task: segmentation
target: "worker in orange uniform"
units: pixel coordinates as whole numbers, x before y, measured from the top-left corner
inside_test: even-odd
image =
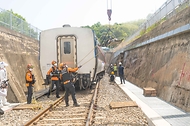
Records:
[[[51,78],[52,83],[51,84],[49,87],[49,92],[48,90],[47,96],[49,99],[50,93],[54,87],[54,83],[56,86],[56,97],[59,98],[60,98],[59,93],[59,81],[60,73],[57,67],[57,62],[56,61],[52,61],[52,66],[47,73],[46,78],[47,80],[47,78]]]
[[[28,90],[27,103],[28,104],[30,104],[32,99],[33,91],[33,87],[36,81],[34,75],[32,74],[33,66],[32,64],[28,64],[27,66],[27,70],[25,78],[26,80],[26,85]]]
[[[77,102],[75,95],[75,87],[73,82],[72,79],[70,72],[76,72],[81,66],[74,68],[67,67],[66,63],[62,63],[61,65],[60,63],[60,68],[62,68],[61,72],[60,70],[61,74],[61,80],[64,86],[66,94],[65,92],[65,103],[67,108],[69,105],[69,98],[68,100],[69,93],[70,91],[72,98],[73,102],[73,106],[77,107],[80,106]]]

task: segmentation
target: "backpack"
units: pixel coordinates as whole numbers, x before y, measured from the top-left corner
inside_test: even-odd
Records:
[[[56,69],[53,67],[52,68],[53,71],[50,73],[52,73],[52,77],[59,77],[60,73],[58,69],[54,70]]]
[[[61,71],[61,76],[62,74],[61,81],[64,82],[70,80],[72,80],[70,73],[69,73],[67,68],[62,70]]]

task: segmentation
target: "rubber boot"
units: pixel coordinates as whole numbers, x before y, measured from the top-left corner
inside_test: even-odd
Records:
[[[66,104],[66,107],[70,106],[68,105],[70,104]]]
[[[0,115],[3,115],[4,113],[4,112],[0,107]]]
[[[81,106],[77,103],[74,103],[73,106],[77,107]]]

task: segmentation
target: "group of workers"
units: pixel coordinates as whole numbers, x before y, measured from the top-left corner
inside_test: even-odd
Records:
[[[65,90],[65,103],[67,108],[69,105],[69,101],[68,97],[70,92],[72,97],[73,103],[73,105],[77,107],[79,105],[77,102],[75,95],[75,87],[70,73],[75,72],[82,66],[76,67],[77,68],[72,68],[68,67],[66,63],[60,63],[58,68],[57,63],[57,62],[53,60],[52,62],[52,66],[48,71],[46,77],[47,84],[50,84],[48,93],[47,94],[48,99],[50,96],[50,94],[54,87],[55,84],[56,88],[56,97],[59,98],[60,98],[59,94],[59,90],[60,84]],[[28,70],[26,76],[26,83],[28,90],[27,104],[30,104],[32,99],[32,96],[33,88],[35,82],[35,78],[32,73],[33,66],[30,63],[28,66]],[[117,76],[117,71],[118,73],[120,78],[121,84],[124,83],[125,85],[124,72],[124,67],[123,67],[121,62],[119,62],[119,66],[117,67],[115,63],[113,67],[112,63],[110,66],[111,73],[110,74],[110,80],[112,83],[115,79],[115,76]],[[51,84],[50,82],[49,80],[51,80]]]
[[[123,67],[121,62],[119,62],[119,66],[118,67],[115,63],[114,66],[111,64],[110,65],[110,82],[114,82],[115,80],[115,76],[119,75],[121,84],[123,84],[124,83],[125,85],[124,71],[124,67]]]
[[[11,104],[7,102],[7,97],[6,99],[7,94],[8,84],[7,71],[5,67],[9,65],[8,64],[4,62],[0,62],[0,115],[3,115],[4,113],[4,112],[1,108],[4,106],[8,106]],[[32,74],[33,66],[30,64],[28,64],[27,66],[26,79],[25,77],[26,81],[26,85],[28,90],[27,103],[30,104],[31,102],[33,90],[33,87],[36,80],[35,79],[34,75]]]
[[[72,68],[68,67],[66,63],[60,63],[58,68],[57,63],[57,62],[53,60],[52,62],[52,66],[48,71],[46,77],[46,82],[49,86],[49,90],[47,94],[48,99],[49,98],[52,90],[53,90],[55,84],[56,88],[56,98],[60,98],[59,94],[59,90],[60,84],[65,90],[65,103],[67,108],[69,105],[69,101],[68,97],[70,92],[72,97],[73,102],[73,106],[77,107],[80,106],[77,102],[75,95],[75,87],[70,73],[72,72],[76,72],[81,66],[74,68]],[[28,89],[27,104],[30,104],[32,100],[33,91],[33,87],[35,82],[35,78],[32,73],[33,66],[30,64],[27,66],[28,70],[26,74],[26,85]],[[50,81],[51,79],[51,83]]]
[[[61,97],[59,95],[59,86],[60,84],[63,88],[64,86],[65,92],[65,102],[67,108],[69,105],[69,101],[68,97],[70,92],[72,97],[73,102],[73,106],[80,106],[77,102],[75,95],[75,88],[71,75],[72,72],[76,72],[78,69],[82,67],[82,66],[77,67],[73,68],[68,67],[66,63],[61,63],[59,64],[59,68],[57,67],[57,63],[56,61],[52,61],[52,66],[47,73],[46,78],[48,85],[50,82],[48,81],[50,77],[52,82],[49,88],[49,90],[47,96],[49,98],[51,92],[54,87],[54,83],[56,86],[56,96],[57,98]]]
[[[60,98],[59,93],[59,89],[60,85],[64,87],[66,93],[65,94],[65,102],[67,108],[69,105],[69,101],[68,97],[70,92],[73,100],[73,105],[77,107],[80,106],[77,102],[76,98],[75,97],[75,87],[70,73],[72,72],[76,72],[81,66],[75,68],[71,68],[66,65],[66,63],[61,63],[59,64],[59,68],[57,67],[57,63],[56,61],[52,61],[52,66],[47,73],[46,77],[46,81],[47,80],[51,79],[52,83],[48,82],[48,84],[50,84],[48,93],[47,94],[48,99],[49,97],[51,92],[54,87],[54,83],[56,86],[56,97],[59,98]],[[5,67],[9,65],[8,64],[4,62],[0,62],[0,115],[3,115],[4,113],[5,112],[1,109],[3,106],[7,106],[11,104],[9,103],[8,103],[6,98],[7,94],[8,85],[7,72]],[[33,89],[35,82],[36,82],[34,74],[32,72],[34,67],[32,64],[28,64],[27,67],[26,76],[25,74],[26,86],[28,91],[27,98],[27,104],[31,104],[32,101]]]
[[[47,92],[47,96],[49,99],[51,91],[54,87],[55,84],[56,88],[56,97],[59,98],[60,98],[59,94],[59,90],[60,84],[65,90],[65,103],[67,108],[69,105],[69,101],[68,97],[70,92],[72,97],[73,102],[73,106],[80,106],[77,102],[75,95],[75,87],[70,73],[75,72],[82,66],[76,67],[77,68],[72,68],[68,67],[66,63],[60,63],[58,68],[57,63],[57,62],[53,60],[52,62],[52,66],[48,71],[46,77],[47,84],[50,84],[48,94]],[[8,85],[7,72],[5,67],[9,65],[4,62],[0,62],[0,115],[4,114],[4,112],[1,108],[4,106],[10,105],[10,103],[8,103],[6,98],[7,94]],[[27,66],[27,70],[25,78],[26,80],[26,86],[28,90],[27,100],[27,104],[31,104],[32,100],[33,90],[34,85],[36,81],[34,76],[32,72],[33,68],[33,66],[32,64],[28,64]],[[124,72],[124,67],[123,67],[121,62],[119,62],[119,64],[118,68],[116,64],[114,64],[114,67],[111,63],[110,68],[110,81],[113,82],[114,82],[115,78],[116,75],[117,77],[117,71],[118,73],[120,78],[121,84],[124,83],[125,85]],[[50,82],[49,80],[51,80],[51,84]]]

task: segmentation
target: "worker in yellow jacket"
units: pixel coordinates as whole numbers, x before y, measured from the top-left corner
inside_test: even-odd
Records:
[[[117,70],[118,68],[116,64],[115,63],[113,67],[114,73],[114,75],[117,76]]]

